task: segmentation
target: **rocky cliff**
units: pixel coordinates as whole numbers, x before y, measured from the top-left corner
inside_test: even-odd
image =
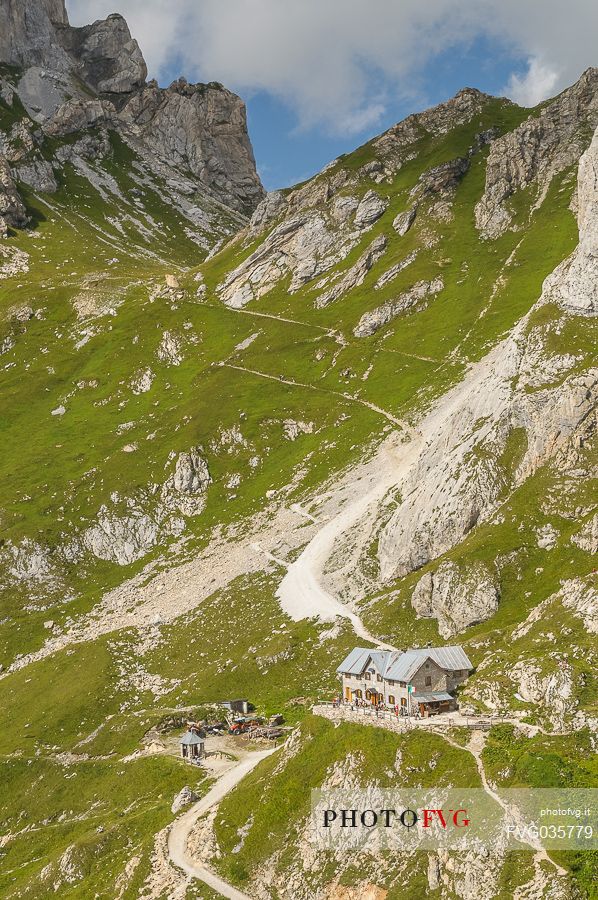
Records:
[[[181,168],[217,200],[241,214],[250,215],[263,195],[247,130],[245,107],[239,98],[218,84],[189,85],[183,79],[163,90],[154,82],[146,83],[147,68],[140,49],[122,16],[115,14],[82,28],[70,27],[63,0],[28,0],[21,2],[2,0],[0,7],[0,62],[12,67],[1,77],[0,90],[10,107],[20,100],[32,120],[42,125],[45,133],[58,137],[100,125],[104,131],[113,130],[151,160],[176,172]],[[34,184],[39,190],[47,190],[47,182]]]

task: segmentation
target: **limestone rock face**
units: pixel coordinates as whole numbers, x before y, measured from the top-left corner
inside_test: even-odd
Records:
[[[588,144],[586,121],[593,131],[598,125],[598,69],[588,69],[581,79],[544,108],[539,116],[529,118],[517,128],[492,143],[487,165],[485,191],[476,208],[476,225],[487,238],[496,238],[510,226],[512,216],[505,203],[514,193],[536,182],[542,198],[553,177],[577,161]]]
[[[388,201],[381,197],[374,191],[371,190],[365,194],[356,211],[355,218],[355,224],[361,228],[373,225],[384,213],[388,205]]]
[[[324,308],[364,282],[368,273],[384,254],[387,246],[387,240],[385,235],[378,235],[357,261],[340,280],[336,282],[334,286],[318,297],[315,303],[316,308]]]
[[[573,693],[573,684],[571,666],[566,666],[543,673],[539,664],[532,660],[523,660],[516,663],[510,673],[510,677],[517,687],[517,692],[524,701],[534,704],[550,711],[550,717],[554,727],[563,728],[567,718],[571,713],[571,700]]]
[[[113,105],[105,100],[72,98],[59,107],[51,118],[42,126],[44,133],[50,136],[62,136],[85,130],[90,127],[107,126],[111,125],[115,119],[115,109]]]
[[[581,549],[589,553],[594,554],[598,553],[598,512],[591,519],[587,521],[579,532],[571,537],[571,541]]]
[[[594,135],[590,145],[580,160],[578,176],[577,198],[579,235],[579,243],[574,253],[558,267],[545,282],[544,291],[547,298],[557,303],[566,310],[583,315],[594,316],[598,314],[598,130]]]
[[[21,163],[13,167],[13,173],[17,180],[26,184],[35,190],[44,193],[54,193],[58,187],[52,166],[45,159],[35,158],[30,161]]]
[[[144,144],[172,165],[188,169],[205,184],[216,190],[227,204],[249,215],[263,198],[264,192],[255,168],[255,161],[247,130],[246,107],[239,97],[216,83],[205,85],[190,85],[182,78],[163,91],[153,82],[134,94],[119,114],[119,120],[129,126],[133,135],[142,139]]]
[[[287,202],[284,195],[281,191],[275,191],[267,194],[257,207],[250,221],[249,233],[251,237],[255,237],[268,227],[281,213],[287,205]]]
[[[137,151],[161,165],[189,174],[194,182],[186,193],[194,195],[198,183],[232,211],[246,218],[252,214],[264,196],[247,130],[246,109],[239,97],[215,83],[190,85],[182,78],[164,90],[154,82],[146,83],[147,69],[142,53],[122,16],[115,14],[82,28],[70,27],[63,0],[0,0],[0,61],[22,69],[18,79],[7,88],[2,80],[2,90],[17,93],[30,116],[43,126],[46,135],[59,136],[100,126],[115,131]]]
[[[65,70],[69,68],[68,57],[56,40],[56,26],[68,26],[68,19],[64,0],[3,0],[0,4],[0,61],[16,66],[23,67],[39,65]]]
[[[283,220],[266,239],[246,260],[233,270],[218,289],[223,302],[234,308],[241,308],[251,301],[264,295],[288,274],[292,275],[288,291],[292,293],[311,280],[327,271],[344,258],[359,239],[359,233],[347,222],[344,229],[333,227],[324,213],[318,211],[299,214]]]
[[[409,573],[456,546],[477,523],[487,520],[493,513],[507,476],[500,468],[500,455],[513,428],[525,429],[527,448],[512,478],[517,486],[568,444],[595,408],[598,397],[598,369],[591,368],[581,374],[574,372],[574,357],[557,355],[548,349],[542,326],[529,327],[528,319],[540,308],[568,289],[570,273],[579,254],[585,253],[583,244],[545,280],[542,297],[506,340],[496,346],[443,401],[443,411],[433,410],[428,420],[434,424],[433,435],[400,489],[404,499],[383,529],[378,543],[382,577],[386,579]],[[591,189],[584,185],[595,148],[595,138],[580,167],[580,192],[585,198],[579,202],[580,233],[585,234],[592,221]],[[575,295],[577,312],[593,303],[595,284],[579,278]]]
[[[498,607],[500,592],[495,579],[489,569],[483,563],[476,563],[464,572],[454,562],[445,561],[433,572],[427,572],[420,580],[413,591],[411,602],[418,616],[436,618],[438,622],[439,632],[443,638],[449,638],[462,631],[468,626],[487,620],[495,613]]]
[[[137,41],[132,38],[126,22],[122,16],[114,14],[105,19],[81,28],[69,28],[60,31],[64,47],[79,62],[81,78],[98,93],[128,93],[144,84],[147,76],[147,68]]]
[[[4,157],[0,156],[0,237],[6,235],[8,227],[23,228],[28,222],[27,212],[15,185],[8,163]]]

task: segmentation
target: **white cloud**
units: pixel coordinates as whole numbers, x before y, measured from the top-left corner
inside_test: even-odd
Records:
[[[513,72],[503,92],[518,104],[524,107],[532,107],[555,93],[555,88],[559,81],[559,72],[536,58],[530,58],[528,62],[527,70],[522,77]]]
[[[236,0],[66,0],[73,24],[82,24],[112,12],[117,5],[141,44],[152,74],[162,75],[176,63],[189,79],[218,80],[243,93],[264,90],[288,103],[302,128],[323,127],[333,131],[358,132],[379,122],[390,100],[418,95],[418,79],[437,54],[458,49],[479,35],[500,41],[514,59],[529,59],[527,72],[521,76],[518,65],[506,84],[505,92],[526,105],[535,103],[575,80],[584,68],[598,62],[595,39],[598,28],[598,4],[593,0],[484,0],[375,0]]]

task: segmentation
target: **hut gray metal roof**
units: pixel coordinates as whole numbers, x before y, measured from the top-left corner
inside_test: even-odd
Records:
[[[365,648],[355,647],[337,668],[337,673],[357,675],[361,674],[365,668],[367,662],[371,655],[372,651]]]
[[[436,692],[413,694],[411,695],[413,701],[421,703],[427,703],[446,700],[454,700],[453,696],[447,692],[441,691],[440,692]]]
[[[392,680],[407,682],[414,676],[426,659],[430,658],[446,671],[471,670],[473,666],[460,645],[452,647],[411,649],[405,652],[394,662],[388,666],[385,677]]]
[[[204,744],[204,739],[200,737],[197,733],[189,731],[184,734],[180,740],[180,744],[189,746],[190,745]]]
[[[393,651],[379,650],[368,648],[360,648],[358,647],[353,649],[345,659],[338,667],[336,671],[340,674],[355,675],[359,675],[363,673],[370,659],[380,674],[384,675],[388,667],[395,659],[401,655],[399,651]]]
[[[338,674],[353,675],[361,675],[365,669],[370,657],[377,669],[384,677],[392,680],[408,682],[419,669],[426,659],[431,658],[443,669],[450,671],[474,669],[471,662],[460,645],[447,647],[411,649],[404,652],[377,650],[357,647],[353,649],[337,669]]]

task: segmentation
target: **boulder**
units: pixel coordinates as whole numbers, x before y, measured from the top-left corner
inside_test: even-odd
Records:
[[[399,236],[403,236],[408,232],[416,218],[417,211],[417,207],[413,207],[397,215],[393,221],[393,227]]]
[[[171,813],[176,814],[182,809],[198,801],[199,797],[196,793],[191,790],[189,786],[185,786],[175,797],[171,807]]]

